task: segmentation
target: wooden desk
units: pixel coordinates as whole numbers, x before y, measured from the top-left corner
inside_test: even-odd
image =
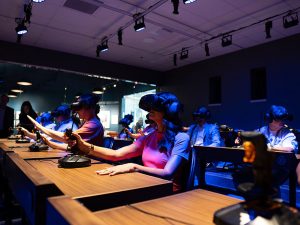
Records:
[[[59,168],[56,160],[26,160],[27,163],[53,182],[66,195],[78,200],[93,211],[146,200],[164,196],[172,194],[172,182],[151,176],[139,173],[129,173],[112,176],[105,176],[97,175],[94,171],[111,167],[111,165],[104,163],[99,163],[93,164],[89,167],[69,169]]]
[[[200,173],[199,184],[200,188],[207,188],[208,186],[205,181],[205,177],[206,163],[216,161],[221,161],[237,163],[243,163],[244,149],[242,148],[218,147],[198,146],[193,146],[192,152],[193,150],[197,156],[199,163],[199,175]],[[288,162],[287,163],[290,169],[289,174],[289,204],[294,207],[296,207],[296,195],[297,177],[296,172],[297,160],[294,153],[286,152],[275,150],[269,150],[277,157],[283,157],[287,158]]]
[[[103,169],[112,165],[101,163],[93,164],[89,167],[68,169],[64,168],[59,168],[56,159],[23,160],[18,153],[10,152],[7,155],[4,165],[5,172],[11,186],[19,201],[24,209],[29,208],[25,213],[29,218],[30,224],[45,224],[45,211],[41,211],[37,215],[37,209],[42,210],[45,203],[45,198],[54,195],[53,191],[56,195],[65,194],[79,201],[92,211],[128,204],[160,197],[172,194],[172,182],[139,173],[130,173],[113,176],[100,176],[95,173],[96,170]],[[42,193],[38,192],[39,190],[36,186],[35,179],[31,179],[31,173],[37,173],[40,180],[45,180],[53,185],[53,189],[49,194],[46,190]]]
[[[162,198],[110,209],[99,211],[93,213],[81,205],[77,202],[66,196],[52,197],[48,199],[47,210],[47,225],[54,224],[70,224],[74,225],[85,224],[108,224],[112,225],[123,224],[147,224],[151,225],[162,224],[188,224],[213,225],[213,215],[216,210],[240,202],[239,200],[227,196],[199,189]]]

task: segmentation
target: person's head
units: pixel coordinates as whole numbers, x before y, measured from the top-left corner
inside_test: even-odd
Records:
[[[149,119],[154,121],[155,123],[159,124],[163,122],[165,120],[172,123],[176,124],[181,124],[180,115],[183,111],[183,107],[176,96],[173,94],[169,92],[160,92],[162,93],[152,94],[146,95],[141,98],[139,103],[139,107],[144,110],[149,112]]]
[[[33,110],[31,103],[28,101],[24,101],[21,106],[21,113],[24,114],[30,114],[34,111]]]
[[[133,117],[134,119],[133,115],[129,114],[128,114],[123,117],[125,118],[123,118],[119,121],[119,125],[120,123],[123,127],[128,128],[131,123],[133,122]]]
[[[53,123],[53,118],[52,114],[53,113],[45,112],[43,113],[39,116],[36,118],[37,123],[38,122],[43,126],[45,126],[49,124]]]
[[[0,105],[6,106],[9,101],[9,97],[7,95],[3,94],[2,93],[0,101]]]
[[[286,108],[282,106],[272,105],[267,113],[266,113],[264,118],[267,123],[268,123],[269,127],[273,129],[274,130],[280,130],[284,125],[287,121],[291,121],[293,119],[291,114],[289,114]]]
[[[73,112],[77,112],[80,118],[83,119],[90,119],[96,115],[97,104],[99,100],[99,96],[98,96],[94,94],[83,94],[73,103],[71,104],[71,108]]]
[[[62,105],[61,105],[55,108],[56,109],[51,112],[51,115],[55,118],[56,122],[60,123],[61,122],[69,119],[70,118],[71,110],[69,106],[65,104],[64,104]]]
[[[180,115],[183,110],[183,106],[175,95],[169,92],[163,92],[161,93],[146,95],[141,98],[139,103],[139,107],[144,110],[149,112],[149,119],[155,122],[158,126],[163,125],[165,126],[165,134],[163,138],[159,143],[159,148],[165,148],[168,150],[170,150],[174,143],[175,137],[178,132],[182,129],[182,123],[180,119]]]
[[[210,118],[211,114],[210,112],[206,107],[202,106],[200,107],[192,114],[193,118],[193,120],[201,126],[203,126],[207,121]]]

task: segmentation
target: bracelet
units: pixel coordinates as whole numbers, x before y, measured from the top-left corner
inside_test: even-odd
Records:
[[[87,154],[87,155],[91,155],[89,154],[94,151],[94,146],[95,145],[91,144],[90,148]]]

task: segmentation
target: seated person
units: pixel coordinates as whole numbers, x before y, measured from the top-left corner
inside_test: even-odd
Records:
[[[73,119],[71,115],[71,110],[69,106],[67,105],[59,105],[55,110],[51,112],[51,114],[55,119],[56,125],[54,128],[55,131],[64,132],[66,132],[67,129],[72,129],[72,131],[74,131],[78,129],[78,125],[77,124]]]
[[[196,122],[190,126],[187,132],[187,133],[190,137],[190,144],[191,146],[195,145],[202,146],[212,146],[214,147],[221,146],[222,143],[218,126],[214,124],[210,124],[206,122],[210,117],[211,115],[209,111],[206,107],[199,107],[193,114],[193,120]]]
[[[142,156],[143,165],[129,163],[101,170],[96,172],[102,175],[114,175],[118,174],[138,171],[165,178],[173,178],[173,190],[178,191],[182,189],[182,167],[189,157],[189,136],[186,134],[181,132],[182,126],[179,115],[182,110],[182,106],[175,95],[167,92],[146,95],[141,98],[139,103],[139,107],[149,112],[149,119],[153,120],[157,126],[154,132],[148,134],[141,137],[131,145],[123,147],[117,150],[113,150],[106,148],[92,145],[82,140],[79,135],[75,134],[77,141],[78,148],[85,154],[112,161],[117,161],[134,157]]]
[[[257,130],[255,130],[265,135],[267,142],[268,148],[276,150],[291,152],[297,150],[298,146],[295,135],[285,126],[284,122],[293,118],[288,112],[285,107],[281,106],[272,105],[269,110],[265,115],[265,122],[268,124]],[[273,186],[279,191],[279,186],[283,184],[287,180],[289,173],[290,169],[287,163],[289,161],[281,156],[275,159],[272,170],[273,180]],[[246,164],[243,164],[244,166],[233,174],[233,180],[236,186],[241,183],[249,182],[253,182],[253,176],[252,172],[251,167]]]
[[[296,151],[298,147],[298,144],[296,140],[296,137],[293,132],[292,132],[285,126],[285,122],[293,120],[292,119],[292,117],[288,112],[283,106],[280,106],[272,105],[268,112],[265,115],[265,120],[268,124],[266,126],[262,127],[259,129],[257,131],[265,135],[266,139],[267,139],[268,145],[269,148],[279,150],[291,152],[292,151]]]
[[[50,129],[54,129],[55,125],[53,117],[50,112],[45,112],[43,113],[39,116],[36,118],[36,121],[40,123],[43,126]]]
[[[149,112],[146,116],[146,118],[145,123],[149,125],[143,129],[144,130],[140,129],[139,129],[137,133],[131,133],[133,132],[126,129],[125,130],[129,136],[133,139],[136,139],[141,137],[142,136],[146,135],[150,132],[154,131],[156,128],[156,123],[152,120],[149,119]]]
[[[129,126],[133,121],[133,116],[130,114],[128,114],[123,117],[125,118],[122,118],[119,122],[120,126],[121,124],[123,128],[122,129],[118,135],[118,138],[123,139],[128,139],[130,138],[130,134],[129,136],[128,132],[133,132],[132,128],[129,127]]]
[[[100,121],[96,115],[96,107],[98,100],[99,102],[99,97],[93,94],[83,94],[75,101],[77,102],[72,103],[71,107],[73,111],[78,113],[80,119],[83,119],[83,125],[77,130],[73,132],[77,134],[82,137],[81,138],[89,143],[97,145],[102,145],[103,139],[104,130],[102,125]],[[49,137],[63,143],[57,143],[50,141],[43,137],[44,142],[50,147],[58,149],[67,150],[68,146],[67,142],[67,138],[64,132],[56,131],[45,128],[30,117],[28,118],[33,122],[37,129],[41,130],[45,134]]]
[[[299,186],[300,184],[300,164],[299,162],[296,170]]]

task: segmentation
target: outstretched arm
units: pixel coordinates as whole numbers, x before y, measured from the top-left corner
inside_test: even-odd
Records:
[[[64,137],[64,133],[62,132],[55,131],[44,127],[36,121],[31,117],[27,115],[27,116],[35,126],[36,128],[40,130],[45,134],[54,139],[61,142],[66,142],[66,141]]]
[[[111,149],[98,146],[95,146],[83,140],[82,139],[77,133],[73,133],[72,135],[76,137],[77,147],[84,153],[88,155],[90,155],[112,161],[117,161],[134,157],[138,156],[141,154],[138,148],[135,144],[132,144],[128,146],[123,147],[117,150],[113,150]]]

